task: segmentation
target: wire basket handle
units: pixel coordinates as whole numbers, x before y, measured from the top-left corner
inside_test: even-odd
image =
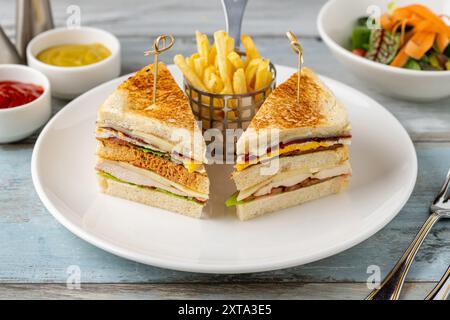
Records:
[[[222,0],[222,4],[225,12],[226,26],[226,30],[229,35],[235,39],[235,46],[238,50],[240,46],[241,27],[246,5],[248,0]]]

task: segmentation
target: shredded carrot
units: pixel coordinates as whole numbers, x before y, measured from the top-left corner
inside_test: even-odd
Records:
[[[438,51],[441,53],[443,53],[445,49],[446,49],[450,42],[450,38],[447,36],[443,34],[438,34],[436,39],[436,43]]]
[[[391,31],[392,34],[395,35],[398,29],[402,24],[403,21],[406,21],[406,19],[402,21],[400,21],[395,23],[392,28]]]
[[[416,27],[411,30],[415,33],[424,31],[425,32],[436,32],[435,28],[434,30],[434,25],[432,21],[426,20],[422,20],[419,24],[415,26]]]
[[[435,26],[439,33],[443,33],[447,35],[448,36],[450,36],[450,27],[446,25],[442,19],[437,15],[432,12],[431,10],[426,7],[422,5],[414,4],[415,5],[410,5],[403,8],[401,9],[405,9],[416,14],[424,19],[432,21],[435,25]]]
[[[420,60],[423,56],[433,45],[437,33],[424,32],[420,32],[415,34],[408,42],[405,46],[405,53],[409,56],[415,59]]]
[[[444,21],[444,15],[439,16],[423,5],[413,4],[401,8],[397,8],[390,13],[383,14],[381,18],[381,24],[384,29],[392,32],[392,34],[396,34],[401,27],[400,46],[401,48],[390,65],[401,67],[408,61],[409,57],[420,60],[434,44],[436,48],[439,52],[443,52],[450,43],[450,27]],[[410,31],[406,32],[406,26],[412,27]]]
[[[405,36],[406,32],[405,29],[406,31],[407,20],[404,20],[402,23],[401,28],[400,45],[400,46],[404,46],[403,45],[405,41]]]
[[[411,11],[407,10],[404,9],[406,8],[398,8],[394,10],[391,16],[392,16],[392,20],[397,21],[398,21],[411,18],[413,14]]]
[[[393,21],[388,13],[384,13],[386,14],[381,15],[380,19],[380,23],[383,29],[388,30],[392,29],[393,25]]]
[[[392,66],[399,67],[403,67],[407,62],[409,58],[405,51],[405,50],[404,46],[398,53],[396,57],[394,59],[390,64]]]

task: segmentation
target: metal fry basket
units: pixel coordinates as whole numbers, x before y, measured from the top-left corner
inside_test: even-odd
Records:
[[[202,130],[214,128],[222,131],[224,137],[226,129],[246,129],[252,119],[266,98],[274,89],[276,85],[276,70],[273,64],[269,63],[269,69],[273,76],[272,80],[269,85],[259,90],[244,94],[218,94],[205,92],[194,87],[184,78],[184,89],[189,99],[193,112],[196,117],[202,123]]]

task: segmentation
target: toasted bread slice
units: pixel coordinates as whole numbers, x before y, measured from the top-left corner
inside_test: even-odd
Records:
[[[172,150],[163,150],[169,152],[175,151],[200,162],[206,162],[205,155],[206,146],[186,96],[177,84],[164,63],[159,63],[157,85],[156,104],[153,104],[153,64],[146,66],[124,82],[111,94],[99,109],[97,116],[97,126],[104,127],[124,128],[135,136],[150,141],[152,136],[169,143]]]
[[[274,195],[265,196],[236,206],[236,211],[237,215],[240,220],[248,220],[257,217],[266,213],[272,212],[291,207],[339,192],[348,185],[348,176],[340,176],[306,187],[298,189],[294,191],[286,192]]]
[[[199,218],[202,216],[202,212],[204,205],[191,200],[189,200],[156,190],[145,188],[143,188],[125,183],[120,182],[100,176],[99,175],[98,180],[101,191],[106,194],[117,197],[151,206],[160,208],[192,217]]]
[[[237,145],[237,150],[238,154],[243,154],[247,152],[254,153],[253,147],[260,131],[274,129],[278,130],[280,142],[288,141],[300,138],[340,136],[349,134],[351,127],[344,107],[313,71],[305,67],[302,70],[300,97],[300,102],[297,102],[297,74],[295,73],[287,80],[278,86],[265,101],[251,122],[248,128],[239,139]],[[272,145],[270,136],[267,140],[269,145]]]

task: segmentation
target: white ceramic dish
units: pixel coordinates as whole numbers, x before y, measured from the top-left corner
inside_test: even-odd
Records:
[[[99,29],[86,27],[72,29],[62,28],[53,29],[40,34],[31,40],[27,47],[27,59],[30,66],[44,73],[49,79],[52,86],[52,92],[55,97],[66,99],[71,99],[87,91],[100,84],[115,78],[119,76],[121,65],[121,49],[119,40],[112,34],[106,31]],[[93,64],[79,67],[62,67],[50,65],[37,60],[36,56],[43,50],[53,46],[65,44],[88,44],[91,43],[101,43],[111,51],[111,55],[105,59]]]
[[[29,103],[17,107],[5,109],[0,109],[0,143],[6,143],[18,141],[25,138],[33,133],[47,122],[51,114],[51,91],[50,84],[45,75],[38,71],[23,65],[8,64],[4,64],[0,66],[0,81],[8,81],[8,80],[34,84],[43,87],[44,91],[42,95]]]
[[[392,0],[331,0],[322,7],[317,20],[317,24],[320,36],[338,60],[356,75],[381,92],[399,98],[415,101],[427,101],[440,99],[450,96],[450,71],[419,71],[393,67],[374,62],[354,54],[348,50],[352,29],[358,17],[370,15],[366,10],[371,6],[378,6],[381,13],[386,12],[388,3]],[[420,3],[427,6],[437,13],[450,15],[450,2],[446,0],[397,0],[398,7],[414,3]]]
[[[225,208],[224,201],[235,190],[229,175],[231,168],[218,165],[207,167],[211,180],[211,203],[204,209],[212,213],[210,218],[199,220],[105,195],[98,192],[94,170],[95,158],[95,145],[94,132],[97,106],[128,76],[125,76],[98,87],[73,101],[57,114],[42,132],[36,144],[32,159],[32,174],[35,187],[45,206],[58,221],[83,239],[103,249],[123,257],[155,266],[188,271],[218,273],[231,273],[252,272],[283,268],[310,262],[335,254],[353,246],[366,239],[383,227],[398,213],[409,197],[415,183],[417,171],[417,162],[414,147],[406,131],[393,116],[375,101],[351,88],[331,79],[323,78],[326,83],[347,106],[353,126],[354,139],[351,148],[351,160],[354,172],[349,189],[340,194],[245,222],[240,222],[233,214],[231,208]],[[296,70],[277,65],[278,83],[284,80]],[[168,66],[180,85],[183,77],[176,68]]]

